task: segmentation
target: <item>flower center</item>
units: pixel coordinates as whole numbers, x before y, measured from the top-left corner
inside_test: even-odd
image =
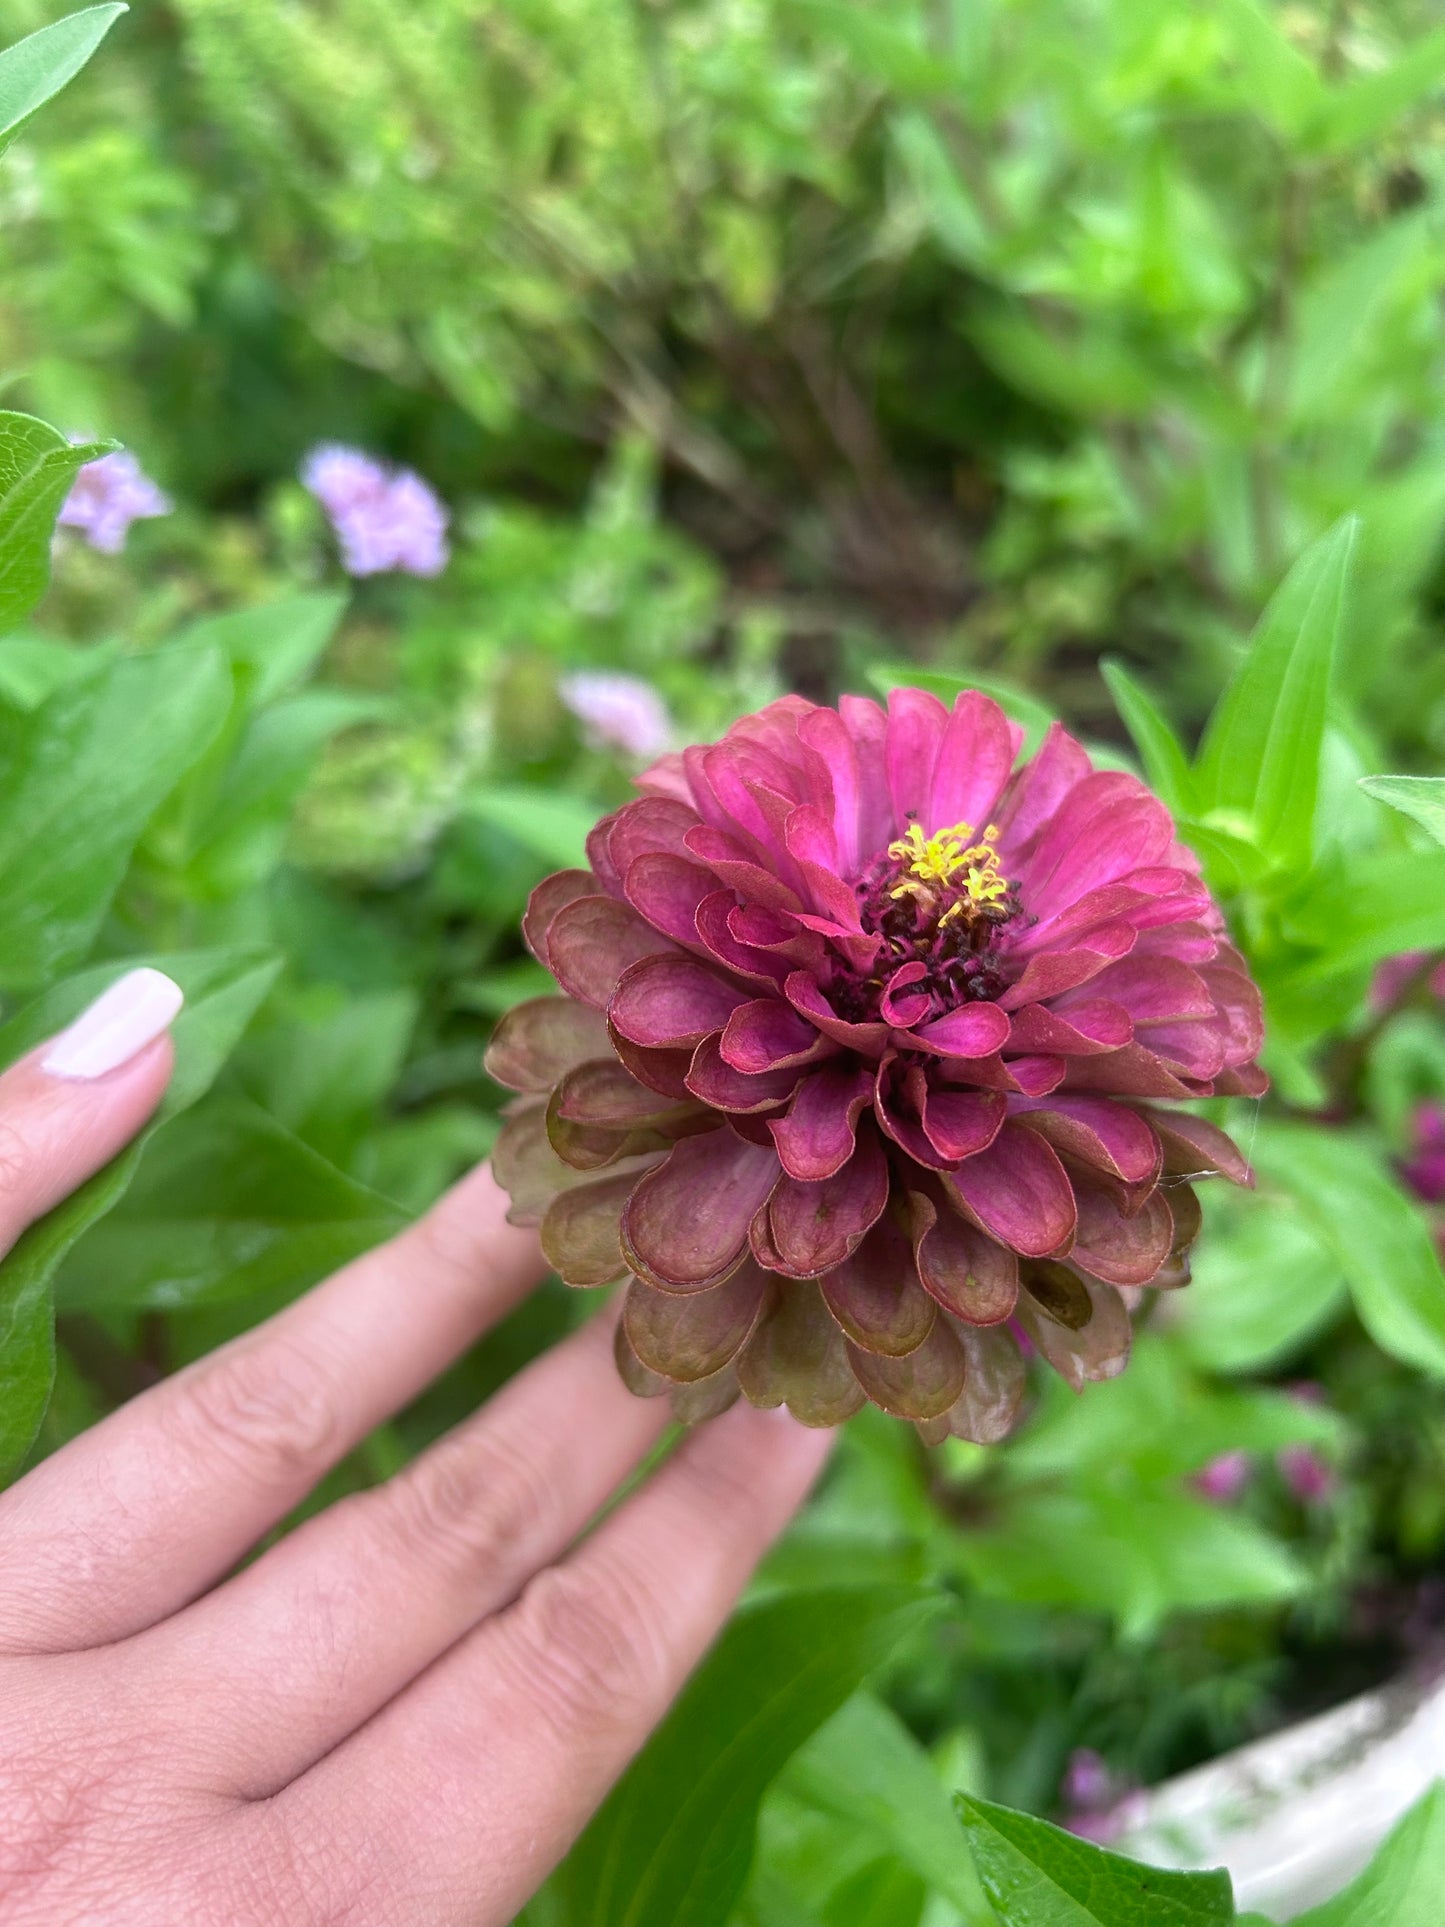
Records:
[[[868,866],[855,885],[864,930],[883,940],[884,949],[868,979],[856,979],[849,1001],[860,1015],[871,1015],[889,979],[903,965],[923,963],[926,975],[913,988],[932,995],[936,1015],[966,1002],[997,998],[1008,981],[994,940],[1019,911],[1018,895],[1003,870],[998,827],[989,823],[978,836],[972,825],[963,822],[928,833],[916,821]]]

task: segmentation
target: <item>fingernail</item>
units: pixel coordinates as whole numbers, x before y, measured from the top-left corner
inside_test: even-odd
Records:
[[[71,1025],[53,1039],[41,1063],[41,1070],[58,1077],[82,1080],[97,1079],[125,1064],[167,1030],[184,1002],[181,988],[163,973],[150,968],[138,968],[124,975],[97,998]]]

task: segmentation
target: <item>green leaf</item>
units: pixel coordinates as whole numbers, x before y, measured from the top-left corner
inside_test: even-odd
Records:
[[[162,1127],[123,1202],[70,1257],[57,1282],[57,1300],[64,1309],[98,1307],[171,1310],[268,1294],[293,1294],[399,1230],[406,1216],[390,1201],[352,1179],[258,1108],[237,1099],[215,1100],[176,1127]]]
[[[928,1896],[923,1882],[910,1870],[890,1858],[877,1861],[840,1884],[829,1899],[822,1916],[823,1927],[917,1927]]]
[[[1445,778],[1381,775],[1360,779],[1359,786],[1366,793],[1417,822],[1439,843],[1445,844]]]
[[[896,1716],[871,1694],[857,1693],[803,1746],[786,1771],[784,1785],[796,1795],[872,1833],[932,1888],[955,1904],[969,1922],[985,1918],[980,1888],[968,1855],[962,1852],[950,1799],[929,1758]]]
[[[40,600],[49,581],[51,540],[59,511],[80,468],[120,446],[108,440],[74,445],[53,428],[33,416],[0,410],[0,632],[18,624]]]
[[[1260,843],[1279,864],[1303,863],[1311,853],[1330,681],[1357,531],[1357,522],[1349,518],[1305,552],[1272,599],[1254,635],[1249,651],[1211,718],[1197,772],[1205,809],[1239,811],[1252,817]]]
[[[1445,28],[1437,28],[1408,47],[1388,68],[1367,75],[1332,93],[1307,130],[1306,145],[1316,152],[1338,153],[1374,142],[1391,132],[1402,117],[1426,100],[1445,80]]]
[[[1301,963],[1294,975],[1298,985],[1371,965],[1386,957],[1413,950],[1445,947],[1445,855],[1436,849],[1420,850],[1352,859],[1326,874],[1291,917],[1289,935],[1322,953]]]
[[[1229,1373],[1263,1370],[1277,1363],[1330,1322],[1348,1299],[1347,1281],[1336,1258],[1297,1210],[1282,1209],[1279,1200],[1251,1197],[1225,1209],[1220,1223],[1211,1209],[1207,1233],[1195,1247],[1192,1283],[1178,1303],[1179,1331],[1191,1358],[1210,1371]]]
[[[1338,1895],[1322,1905],[1294,1918],[1294,1927],[1440,1927],[1441,1897],[1445,1892],[1445,1784],[1438,1781],[1390,1832],[1365,1871]]]
[[[156,1120],[116,1158],[26,1233],[0,1265],[0,1479],[9,1478],[29,1450],[48,1402],[55,1367],[51,1283],[57,1268],[87,1230],[113,1209],[124,1195],[155,1132],[205,1093],[276,976],[280,959],[256,951],[199,951],[138,957],[90,969],[52,988],[0,1028],[0,1065],[8,1064],[65,1025],[124,969],[148,963],[172,976],[186,993],[186,1002],[172,1027],[177,1065]]]
[[[64,686],[34,713],[0,721],[0,952],[0,986],[24,988],[73,965],[89,950],[145,824],[222,726],[231,698],[231,673],[216,651],[166,650],[117,662],[101,673]]]
[[[1278,24],[1272,8],[1258,0],[1223,0],[1222,15],[1234,28],[1234,43],[1241,89],[1249,105],[1286,137],[1297,136],[1317,114],[1325,91],[1313,68],[1296,49]]]
[[[956,1803],[985,1888],[1003,1927],[1216,1927],[1229,1927],[1235,1918],[1231,1880],[1226,1870],[1196,1873],[1157,1870],[1095,1846],[1050,1823],[962,1794]]]
[[[585,841],[597,817],[596,809],[576,796],[538,789],[499,787],[470,791],[465,802],[465,809],[488,826],[507,836],[547,865],[569,867],[585,864]]]
[[[329,646],[348,606],[345,593],[314,593],[201,619],[175,637],[175,646],[216,647],[223,651],[239,674],[253,708],[267,706],[303,680]]]
[[[1191,813],[1194,807],[1194,781],[1186,755],[1170,724],[1150,698],[1117,661],[1105,659],[1099,667],[1121,717],[1129,731],[1150,784],[1174,814]]]
[[[748,1875],[760,1800],[769,1783],[806,1737],[817,1729],[902,1640],[941,1608],[938,1596],[903,1587],[821,1589],[779,1595],[740,1612],[649,1744],[602,1809],[560,1871],[569,1927],[723,1927]]]
[[[1254,1150],[1255,1164],[1266,1179],[1292,1196],[1309,1225],[1345,1273],[1360,1319],[1382,1350],[1436,1376],[1445,1376],[1445,1281],[1431,1234],[1423,1215],[1392,1180],[1375,1148],[1356,1136],[1339,1131],[1273,1121],[1262,1122]]]
[[[6,148],[25,121],[59,92],[86,64],[116,19],[129,9],[123,4],[104,4],[71,14],[0,52],[0,153]]]

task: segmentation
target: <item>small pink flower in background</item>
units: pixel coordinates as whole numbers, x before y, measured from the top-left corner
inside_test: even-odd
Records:
[[[1139,1818],[1144,1799],[1139,1787],[1117,1779],[1099,1753],[1089,1748],[1078,1748],[1070,1756],[1060,1788],[1065,1806],[1064,1826],[1077,1836],[1105,1846],[1119,1839]]]
[[[1372,1008],[1378,1010],[1386,1008],[1398,998],[1426,961],[1429,953],[1425,951],[1413,951],[1385,959],[1376,969],[1371,987],[1369,1000]],[[1445,999],[1445,962],[1428,977],[1428,990],[1436,999]]]
[[[1219,1454],[1196,1473],[1191,1482],[1197,1492],[1211,1503],[1222,1505],[1230,1504],[1237,1500],[1253,1475],[1254,1466],[1250,1453],[1237,1449]]]
[[[58,519],[60,525],[80,531],[89,545],[104,554],[118,554],[124,549],[132,522],[164,516],[173,510],[171,501],[143,471],[136,457],[125,449],[104,456],[80,469]]]
[[[1115,1785],[1112,1773],[1101,1755],[1091,1748],[1076,1748],[1070,1756],[1061,1788],[1064,1799],[1069,1807],[1085,1811],[1098,1811],[1112,1804],[1115,1796]]]
[[[1312,1507],[1323,1503],[1333,1494],[1336,1484],[1335,1472],[1314,1448],[1306,1444],[1292,1444],[1281,1449],[1276,1458],[1276,1463],[1283,1479],[1293,1495],[1303,1506]]]
[[[321,444],[309,454],[299,474],[303,485],[324,508],[340,543],[344,569],[356,578],[395,570],[426,578],[440,574],[450,557],[446,537],[449,513],[429,486],[413,470],[389,468],[364,452],[338,444]]]
[[[1400,1167],[1406,1182],[1418,1198],[1430,1204],[1445,1200],[1445,1107],[1434,1101],[1426,1101],[1416,1108],[1412,1122],[1412,1152]]]
[[[643,680],[619,673],[579,671],[562,678],[558,688],[563,704],[583,726],[589,744],[641,760],[659,756],[668,748],[671,738],[671,716],[658,692]]]

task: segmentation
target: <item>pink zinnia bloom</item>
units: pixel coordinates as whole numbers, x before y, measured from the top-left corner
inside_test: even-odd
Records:
[[[1192,1483],[1199,1494],[1212,1503],[1222,1505],[1233,1503],[1240,1496],[1253,1474],[1253,1459],[1244,1450],[1231,1450],[1217,1455],[1194,1475]]]
[[[1181,1285],[1200,1213],[1188,1179],[1216,1171],[1247,1183],[1245,1160],[1218,1128],[1156,1101],[1262,1091],[1260,997],[1164,807],[1136,777],[1093,769],[1082,747],[1056,725],[1030,763],[1015,769],[1021,734],[985,696],[966,692],[949,712],[934,696],[903,688],[887,707],[846,696],[836,711],[790,696],[735,725],[720,743],[664,758],[639,780],[645,795],[599,823],[589,842],[590,869],[562,872],[537,887],[524,922],[528,940],[564,992],[510,1012],[488,1053],[492,1075],[521,1094],[495,1157],[519,1222],[541,1222],[543,1248],[567,1282],[594,1286],[631,1276],[618,1350],[628,1383],[699,1417],[739,1396],[832,1425],[869,1400],[938,1437],[996,1438],[1012,1425],[1025,1378],[1016,1329],[1075,1386],[1123,1368],[1131,1334],[1120,1287]]]
[[[118,450],[85,465],[78,472],[58,518],[59,525],[81,531],[90,547],[108,555],[123,552],[133,521],[163,517],[172,511],[172,502],[142,470],[136,457],[128,450]]]
[[[671,722],[666,705],[656,690],[644,680],[620,673],[580,671],[564,677],[558,687],[562,702],[584,727],[588,741],[595,747],[610,749],[640,760],[657,757],[666,749],[671,738]]]
[[[1401,1166],[1402,1175],[1413,1192],[1424,1202],[1437,1203],[1445,1198],[1445,1107],[1427,1100],[1416,1108],[1412,1122],[1413,1147],[1410,1155]]]

